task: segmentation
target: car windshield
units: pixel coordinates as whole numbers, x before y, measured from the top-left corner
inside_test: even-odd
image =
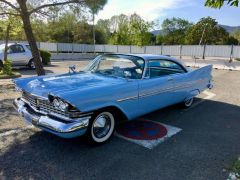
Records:
[[[103,75],[108,76],[118,77],[132,79],[140,79],[142,76],[144,68],[144,60],[141,58],[135,56],[125,55],[101,55],[103,56],[99,56],[88,66],[89,67],[85,70],[89,72]]]

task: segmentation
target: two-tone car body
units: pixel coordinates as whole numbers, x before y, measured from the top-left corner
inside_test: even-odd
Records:
[[[93,142],[100,143],[107,141],[113,133],[116,123],[125,120],[133,120],[138,117],[164,107],[178,103],[182,103],[186,108],[192,105],[194,97],[206,89],[212,88],[212,78],[211,74],[212,66],[210,65],[194,70],[188,69],[179,61],[171,57],[156,55],[108,54],[97,56],[84,71],[76,72],[71,72],[59,75],[52,75],[17,79],[15,82],[16,88],[22,92],[22,97],[15,100],[14,104],[19,113],[23,116],[25,120],[42,129],[49,132],[65,138],[70,138],[86,134]]]

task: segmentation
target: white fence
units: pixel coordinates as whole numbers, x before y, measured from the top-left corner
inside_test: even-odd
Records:
[[[178,56],[182,57],[183,56],[200,57],[204,59],[206,57],[222,57],[231,59],[232,58],[240,58],[240,46],[224,45],[179,45],[145,46],[142,47],[129,45],[94,45],[85,44],[65,43],[58,43],[38,42],[37,44],[39,48],[55,53],[90,53],[94,52],[103,53],[128,53],[145,54],[143,53],[152,54],[158,54],[174,56]],[[0,43],[4,43],[4,41],[0,41]]]

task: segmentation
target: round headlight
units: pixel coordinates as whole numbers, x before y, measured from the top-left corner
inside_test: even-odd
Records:
[[[68,104],[63,102],[63,101],[60,100],[59,105],[59,109],[63,111],[64,111],[68,108]]]
[[[53,105],[57,108],[59,108],[60,103],[59,103],[58,99],[54,99],[53,101]]]

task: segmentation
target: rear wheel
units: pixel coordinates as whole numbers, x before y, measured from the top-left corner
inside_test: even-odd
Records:
[[[31,69],[35,69],[35,65],[33,59],[31,59],[28,64],[28,67]]]
[[[112,113],[107,111],[103,111],[94,116],[90,121],[88,129],[87,135],[90,141],[95,144],[100,144],[105,142],[109,140],[113,134],[115,127],[115,119]]]
[[[194,99],[194,97],[193,97],[189,99],[186,99],[182,104],[184,108],[188,108],[192,106]]]

